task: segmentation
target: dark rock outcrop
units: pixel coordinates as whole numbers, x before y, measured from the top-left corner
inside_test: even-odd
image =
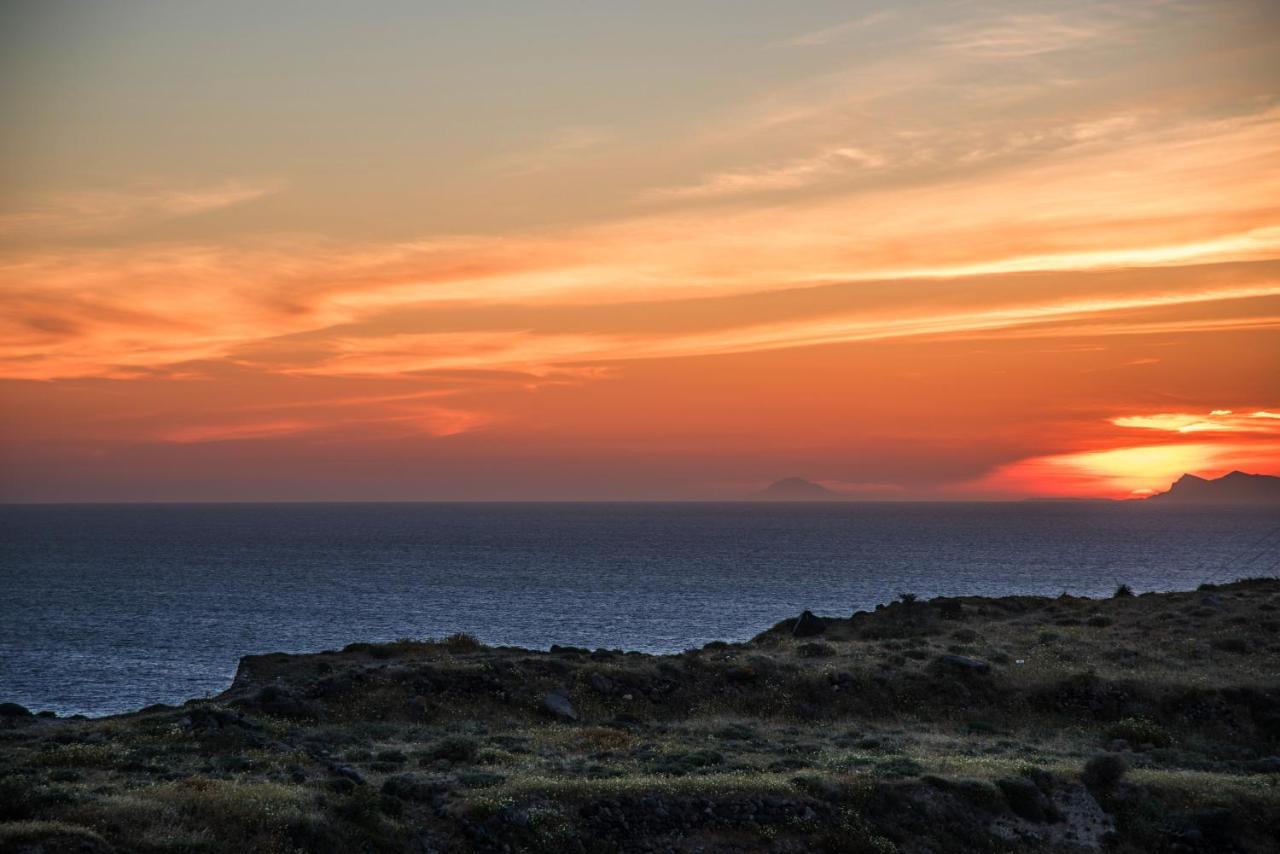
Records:
[[[791,634],[796,638],[811,637],[823,634],[825,630],[825,623],[819,618],[814,615],[811,611],[805,610],[796,621]]]

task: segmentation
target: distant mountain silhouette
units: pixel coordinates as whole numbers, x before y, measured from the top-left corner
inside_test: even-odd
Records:
[[[1234,471],[1217,479],[1208,479],[1189,474],[1185,474],[1175,482],[1167,492],[1150,496],[1147,500],[1170,503],[1257,504],[1280,504],[1280,477]]]
[[[809,501],[820,500],[840,500],[844,497],[820,485],[799,477],[788,477],[773,483],[754,497],[763,500]]]

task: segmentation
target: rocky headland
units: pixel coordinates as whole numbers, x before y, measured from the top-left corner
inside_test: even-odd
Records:
[[[58,719],[0,705],[0,852],[221,851],[560,852],[989,852],[993,851],[1270,852],[1280,839],[1280,581],[1262,578],[1185,592],[1135,595],[1123,586],[1109,599],[1015,597],[918,599],[911,595],[845,618],[793,616],[745,643],[717,643],[671,656],[559,647],[546,651],[487,647],[468,636],[350,646],[338,652],[247,656],[230,688],[217,697],[96,720]]]

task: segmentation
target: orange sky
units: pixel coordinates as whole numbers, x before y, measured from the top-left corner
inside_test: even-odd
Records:
[[[0,143],[0,499],[17,500],[657,499],[741,497],[782,476],[802,475],[857,497],[962,499],[1058,495],[1125,497],[1163,489],[1181,473],[1280,472],[1280,16],[1271,2],[1140,0],[1124,3],[656,3],[583,12],[578,4],[388,3],[376,17],[320,1],[262,9],[260,3],[135,3],[109,14],[78,4],[8,3],[0,21],[0,94],[13,121]]]

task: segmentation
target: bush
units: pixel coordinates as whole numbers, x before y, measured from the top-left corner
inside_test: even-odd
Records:
[[[442,642],[446,647],[455,652],[466,652],[479,650],[484,648],[484,644],[477,639],[474,635],[464,632],[459,632],[446,637]]]
[[[1172,745],[1174,740],[1171,734],[1161,726],[1147,718],[1139,717],[1126,717],[1112,725],[1107,732],[1107,738],[1124,740],[1135,746],[1146,744],[1156,747],[1167,747]]]
[[[479,750],[479,744],[476,739],[465,736],[449,736],[438,741],[421,754],[422,760],[426,762],[443,759],[452,762],[461,762],[474,760]]]
[[[1119,782],[1129,768],[1123,757],[1113,753],[1104,753],[1095,756],[1086,762],[1082,774],[1082,780],[1089,789],[1096,791],[1106,791]]]
[[[834,656],[836,652],[835,648],[828,644],[822,643],[805,643],[797,647],[796,654],[801,657],[813,658]]]
[[[1133,589],[1127,584],[1120,584],[1116,589],[1113,595],[1113,598],[1131,598],[1135,596]]]
[[[952,620],[962,619],[963,615],[963,606],[961,601],[957,599],[937,599],[933,601],[943,619]]]

